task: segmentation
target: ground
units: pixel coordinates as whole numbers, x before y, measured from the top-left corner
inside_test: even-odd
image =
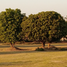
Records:
[[[42,44],[40,43],[37,44],[37,43],[32,44],[34,43],[27,43],[19,44],[15,44],[15,47],[19,48],[21,50],[16,50],[14,47],[14,49],[10,47],[10,45],[9,44],[1,43],[0,44],[0,52],[4,51],[2,52],[15,51],[34,51],[38,48],[41,48]],[[55,48],[59,48],[59,50],[62,48],[66,48],[67,50],[67,43],[52,43],[49,49],[47,49],[48,47],[48,42],[45,47],[45,50],[50,50]]]
[[[18,46],[18,44],[15,46],[23,49],[29,49],[31,50],[26,50],[22,51],[24,50],[20,51],[9,51],[10,46],[8,45],[0,45],[0,67],[67,67],[67,51],[34,51],[34,48],[36,48],[42,45],[40,44],[25,44],[23,45],[19,44]],[[60,48],[64,47],[67,47],[67,43],[62,43],[64,44],[60,43],[53,43],[52,45],[56,46],[57,47],[62,47]],[[46,45],[47,47],[47,44]]]

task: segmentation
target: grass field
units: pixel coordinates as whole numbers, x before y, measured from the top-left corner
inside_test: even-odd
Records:
[[[35,51],[31,50],[29,51],[6,51],[8,52],[4,51],[0,51],[0,67],[67,67],[67,51]],[[27,49],[28,48],[29,49],[34,48],[40,46],[40,44],[38,45],[28,45],[30,46],[26,45],[22,46],[24,45],[17,45],[18,47],[23,48],[23,47]],[[0,45],[0,49],[5,49],[9,46],[7,45],[6,44],[4,48],[4,44],[3,46],[1,45]],[[64,44],[61,43],[60,47],[61,46],[66,46],[67,44],[66,43]],[[57,44],[53,44],[56,46],[59,46],[58,42]]]

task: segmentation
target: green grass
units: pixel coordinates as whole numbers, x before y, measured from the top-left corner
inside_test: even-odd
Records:
[[[16,51],[12,52],[8,52],[0,53],[0,67],[66,67],[67,65],[67,51],[48,51],[50,52],[46,51],[48,52],[42,51],[44,52],[30,51]]]
[[[5,51],[5,52],[2,51],[2,52],[0,52],[0,67],[67,67],[67,51],[9,51],[7,52]],[[32,46],[30,47],[27,46],[26,48],[28,47],[28,48],[31,48]],[[6,48],[5,46],[4,48]],[[35,47],[33,46],[33,47]],[[56,44],[55,44],[56,45]],[[3,48],[3,47],[2,48]],[[0,49],[1,49],[1,48]]]

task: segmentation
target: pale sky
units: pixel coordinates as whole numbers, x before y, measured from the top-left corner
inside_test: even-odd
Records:
[[[22,13],[26,13],[27,16],[31,14],[37,14],[38,12],[45,11],[55,11],[59,13],[63,16],[66,16],[67,14],[67,0],[0,0],[0,12],[3,11],[5,11],[6,8],[16,9],[16,8],[20,9]]]

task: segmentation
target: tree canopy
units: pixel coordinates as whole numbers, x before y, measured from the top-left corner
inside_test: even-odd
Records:
[[[65,31],[66,28],[65,23],[66,25],[65,21],[62,16],[58,13],[54,11],[48,11],[44,12],[41,12],[37,14],[31,15],[33,14],[29,15],[28,19],[22,22],[21,27],[22,25],[22,30],[25,35],[25,37],[26,37],[31,40],[35,41],[39,41],[43,43],[43,47],[44,46],[46,41],[51,42],[55,41],[66,35],[66,29]]]
[[[7,42],[11,43],[12,47],[15,42],[20,40],[21,38],[20,36],[21,32],[20,34],[21,30],[21,26],[20,25],[22,21],[22,17],[25,17],[21,14],[21,10],[19,9],[14,9],[16,10],[12,9],[8,8],[10,9],[6,9],[6,11],[2,11],[0,14],[0,40],[3,42]]]

